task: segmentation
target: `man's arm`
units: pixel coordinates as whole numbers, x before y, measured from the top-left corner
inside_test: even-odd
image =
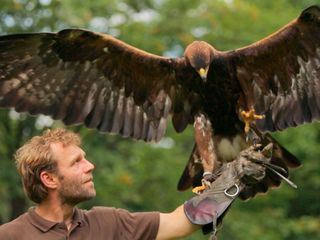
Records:
[[[179,238],[191,235],[194,232],[199,229],[202,226],[193,224],[189,221],[184,212],[184,208],[181,204],[177,209],[170,213],[160,213],[160,221],[159,228],[156,240],[162,240]]]

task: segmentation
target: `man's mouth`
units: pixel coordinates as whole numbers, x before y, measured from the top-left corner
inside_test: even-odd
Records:
[[[86,180],[85,179],[84,183],[93,182],[93,178],[90,178]]]

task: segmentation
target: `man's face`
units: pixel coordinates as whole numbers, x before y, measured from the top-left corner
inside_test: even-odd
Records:
[[[57,162],[58,172],[58,179],[59,183],[58,190],[60,198],[62,202],[67,204],[74,205],[85,200],[95,197],[96,193],[94,186],[92,173],[94,169],[94,165],[85,158],[85,152],[79,147],[75,145],[70,145],[64,146],[60,143],[51,143],[51,149],[53,153],[54,158]]]

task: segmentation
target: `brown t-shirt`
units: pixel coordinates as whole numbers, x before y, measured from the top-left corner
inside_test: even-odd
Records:
[[[64,223],[51,222],[41,217],[36,213],[34,208],[30,208],[27,213],[10,222],[0,226],[0,239],[3,240],[114,240],[140,240],[144,239],[149,240],[155,239],[158,231],[159,223],[159,212],[137,213],[131,213],[122,209],[103,207],[95,207],[90,210],[83,210],[75,208],[72,225],[69,231]]]

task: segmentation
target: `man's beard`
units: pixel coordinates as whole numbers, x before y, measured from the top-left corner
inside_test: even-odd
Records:
[[[80,182],[79,180],[71,179],[71,180],[64,177],[64,176],[60,175],[59,177],[61,185],[61,187],[59,190],[59,195],[62,202],[62,203],[74,206],[79,203],[87,200],[91,199],[96,196],[96,192],[94,188],[95,187],[88,187],[85,186],[87,183]]]

